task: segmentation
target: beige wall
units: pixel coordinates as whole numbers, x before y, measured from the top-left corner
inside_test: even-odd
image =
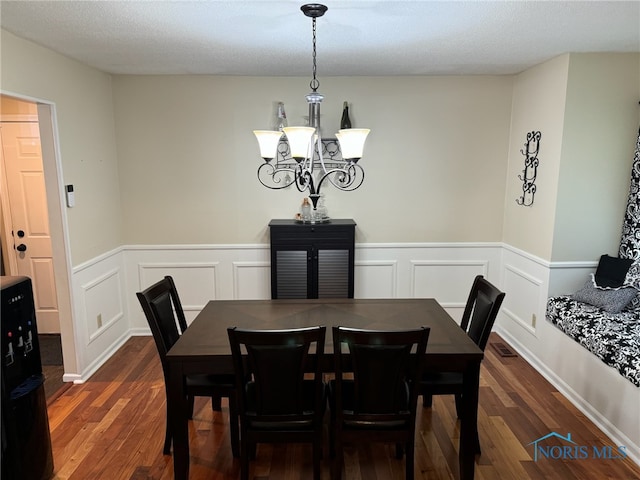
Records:
[[[629,186],[633,149],[640,119],[640,54],[571,54],[558,57],[521,73],[515,80],[505,209],[504,242],[549,261],[596,261],[602,253],[617,254]],[[527,131],[541,130],[537,191],[533,207],[521,207],[514,200],[520,196],[522,183],[517,177],[524,167],[524,157],[521,153]]]
[[[274,102],[284,101],[290,125],[301,124],[307,112],[308,79],[205,76],[115,76],[114,91],[121,194],[124,208],[124,243],[138,244],[205,243],[244,243],[267,242],[267,224],[271,218],[293,218],[304,196],[293,187],[287,191],[272,191],[259,184],[255,173],[261,161],[252,130],[270,127]],[[322,77],[319,91],[326,96],[321,110],[324,135],[332,135],[337,129],[343,101],[350,101],[354,125],[372,128],[361,163],[366,172],[364,184],[357,191],[349,193],[326,189],[326,203],[330,216],[354,218],[358,224],[358,242],[476,242],[501,240],[510,112],[512,78],[507,76],[469,77]]]
[[[572,54],[570,58],[561,163],[559,176],[552,260],[559,261],[597,260],[601,254],[617,255],[621,235],[623,218],[628,196],[631,167],[640,118],[640,54]]]
[[[639,74],[638,55],[564,55],[515,76],[399,77],[321,77],[320,91],[325,95],[322,120],[325,136],[336,131],[344,99],[351,103],[353,124],[372,129],[362,162],[367,174],[362,188],[349,194],[326,188],[326,203],[331,217],[352,217],[358,222],[358,242],[503,242],[547,260],[594,259],[602,251],[615,252],[627,190],[635,129],[638,123]],[[266,243],[269,219],[293,217],[304,195],[296,191],[273,191],[260,186],[255,175],[260,161],[252,129],[270,127],[275,102],[284,101],[290,124],[302,123],[307,112],[304,96],[308,91],[308,78],[205,76],[109,76],[2,31],[2,92],[54,102],[56,111],[64,182],[75,184],[77,207],[66,210],[74,266],[124,244]],[[543,131],[537,198],[533,207],[517,206],[522,184],[517,178],[523,166],[521,150],[527,130]],[[576,249],[575,238],[590,238]]]
[[[504,211],[504,241],[510,245],[547,260],[551,258],[557,189],[557,179],[561,158],[567,73],[570,55],[563,55],[523,72],[515,77],[506,192]],[[533,205],[528,207],[517,204],[516,200],[522,195],[522,182],[518,177],[524,169],[524,156],[521,152],[524,148],[527,132],[541,131],[540,148],[538,158],[540,163],[536,183],[537,188]]]
[[[75,187],[76,207],[67,210],[72,265],[77,265],[123,244],[121,232],[121,208],[115,142],[111,77],[105,74],[1,30],[1,66],[0,87],[3,93],[17,95],[52,102],[55,106],[64,184],[73,183]]]

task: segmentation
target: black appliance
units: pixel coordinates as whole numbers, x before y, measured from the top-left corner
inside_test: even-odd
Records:
[[[0,296],[1,308],[0,312],[2,365],[1,378],[2,387],[1,410],[2,429],[1,446],[1,475],[3,480],[49,480],[53,474],[53,460],[42,369],[31,280],[27,277],[11,277],[1,276],[0,281],[1,292]]]

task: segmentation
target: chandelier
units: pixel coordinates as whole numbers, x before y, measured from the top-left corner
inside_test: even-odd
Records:
[[[259,144],[260,154],[264,161],[258,169],[258,179],[265,187],[273,189],[282,189],[294,184],[300,192],[308,191],[310,199],[315,210],[320,194],[320,189],[325,181],[341,190],[350,191],[357,189],[364,181],[364,171],[358,162],[362,156],[366,138],[370,130],[351,128],[339,130],[332,139],[323,139],[321,135],[320,118],[320,105],[324,97],[318,92],[319,82],[316,77],[316,19],[324,15],[327,10],[326,5],[316,4],[308,4],[301,7],[302,12],[308,17],[312,18],[313,46],[313,58],[312,79],[310,83],[311,91],[306,97],[309,109],[308,126],[299,126],[285,127],[280,131],[255,130],[254,132]]]

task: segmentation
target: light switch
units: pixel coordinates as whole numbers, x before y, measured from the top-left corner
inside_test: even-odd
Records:
[[[71,184],[65,186],[66,200],[67,206],[70,208],[75,206],[74,190],[74,186]]]

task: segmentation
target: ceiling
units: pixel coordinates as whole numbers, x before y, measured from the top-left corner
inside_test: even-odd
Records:
[[[328,12],[317,20],[317,77],[335,75],[513,74],[566,52],[640,52],[640,1],[397,1],[327,0]],[[209,1],[167,1],[161,0],[127,1],[22,1],[0,0],[0,25],[3,29],[103,71],[118,74],[207,74],[272,76],[311,75],[312,22],[299,10],[304,1]]]

